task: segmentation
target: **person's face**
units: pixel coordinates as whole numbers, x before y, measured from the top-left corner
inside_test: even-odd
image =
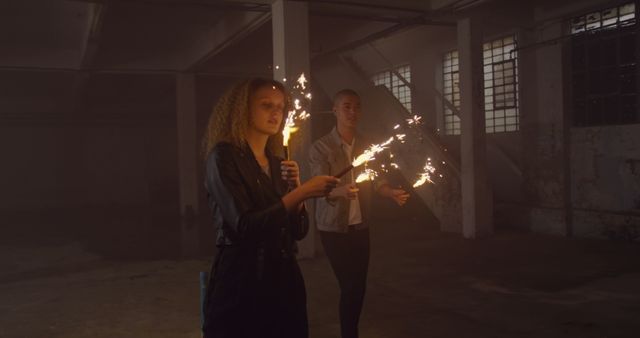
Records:
[[[250,115],[250,124],[249,128],[256,132],[270,136],[278,133],[280,125],[283,119],[285,102],[284,94],[278,88],[269,85],[260,88],[251,95],[249,103]]]
[[[356,128],[359,117],[361,113],[361,108],[360,99],[358,96],[350,95],[343,95],[335,101],[333,109],[337,120],[338,127]]]

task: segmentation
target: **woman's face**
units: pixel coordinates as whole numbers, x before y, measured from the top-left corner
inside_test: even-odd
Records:
[[[249,101],[250,117],[250,124],[249,128],[256,132],[270,136],[277,134],[284,115],[285,98],[283,93],[277,87],[268,85],[261,87],[252,94]]]

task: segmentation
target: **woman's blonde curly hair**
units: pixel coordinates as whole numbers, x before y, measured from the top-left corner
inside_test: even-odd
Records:
[[[226,91],[221,98],[217,101],[209,118],[207,129],[205,131],[202,143],[202,154],[205,161],[212,150],[219,142],[228,142],[243,149],[246,145],[246,131],[250,123],[250,105],[249,101],[252,95],[259,89],[266,86],[272,87],[281,91],[286,99],[288,96],[284,87],[279,81],[261,78],[253,78],[239,82]],[[269,136],[268,147],[274,154],[280,154],[282,147],[282,136],[280,132],[270,137]],[[289,100],[285,99],[284,113],[288,112],[289,104]],[[285,115],[280,127],[280,131],[283,129]]]

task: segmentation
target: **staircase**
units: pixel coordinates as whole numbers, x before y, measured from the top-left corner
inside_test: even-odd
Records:
[[[407,134],[405,144],[396,143],[391,149],[400,172],[406,181],[413,183],[426,162],[427,158],[431,158],[433,165],[438,169],[433,179],[437,184],[428,183],[418,188],[405,187],[413,196],[417,196],[439,221],[441,230],[461,233],[461,199],[459,162],[456,156],[448,152],[433,131],[424,125],[408,128],[405,120],[413,116],[399,102],[386,87],[373,85],[366,74],[352,59],[340,55],[319,71],[315,71],[312,75],[319,86],[329,95],[343,88],[352,88],[359,92],[363,106],[363,115],[360,122],[360,131],[376,142],[381,142],[398,133]],[[403,126],[401,131],[392,129],[397,123]],[[336,81],[336,77],[349,82]],[[443,178],[438,177],[441,173]]]
[[[358,91],[362,99],[363,113],[359,129],[373,140],[382,142],[391,136],[400,133],[406,134],[406,143],[393,146],[394,161],[399,165],[399,171],[407,181],[413,183],[429,157],[437,171],[432,177],[434,184],[428,183],[415,189],[412,194],[419,197],[440,222],[440,230],[450,232],[462,232],[462,204],[459,153],[452,149],[448,149],[435,132],[435,128],[425,123],[417,127],[408,128],[405,120],[413,116],[385,86],[374,86],[369,77],[354,60],[346,56],[338,56],[331,63],[330,71],[316,71],[313,75],[318,84],[328,93],[334,93],[340,89],[348,87]],[[487,138],[487,154],[490,177],[496,206],[501,206],[501,201],[512,203],[520,198],[522,178],[522,172],[518,163],[503,150],[490,134]],[[436,95],[446,107],[453,106],[434,87],[430,95]],[[392,129],[397,123],[403,127],[401,131]],[[458,115],[457,109],[451,109]],[[509,184],[496,184],[505,182]]]

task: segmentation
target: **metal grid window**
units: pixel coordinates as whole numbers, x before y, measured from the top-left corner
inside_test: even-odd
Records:
[[[518,78],[517,55],[515,51],[516,47],[516,40],[514,35],[488,42],[483,44],[484,83],[485,105],[485,121],[487,133],[510,132],[519,130]]]
[[[637,7],[634,2],[620,6],[611,8],[574,18],[571,22],[571,93],[573,124],[577,126],[593,126],[640,123],[637,80],[640,75],[638,64],[640,57],[638,47]]]
[[[459,68],[459,58],[457,50],[444,54],[443,67],[443,92],[444,98],[451,103],[459,112],[460,106]],[[444,123],[445,135],[460,135],[461,131],[460,122],[460,118],[447,105],[443,103]]]
[[[621,26],[634,24],[636,15],[635,3],[630,3],[617,7],[611,8],[597,12],[574,18],[571,22],[571,34],[578,34],[586,31],[606,29],[615,29]]]
[[[374,75],[372,79],[375,85],[385,85],[404,107],[410,112],[412,111],[411,94],[411,88],[408,86],[390,70],[386,70]],[[411,73],[409,65],[405,65],[394,68],[394,70],[410,83],[411,81]]]

